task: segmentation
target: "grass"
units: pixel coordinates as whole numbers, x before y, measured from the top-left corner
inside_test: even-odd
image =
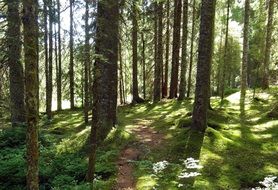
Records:
[[[245,107],[246,111],[245,116],[241,118],[239,102],[239,93],[236,92],[226,97],[225,104],[221,106],[219,98],[214,97],[210,100],[214,111],[209,111],[209,125],[203,138],[192,134],[187,126],[190,125],[190,113],[192,109],[192,100],[178,101],[168,100],[155,104],[146,103],[134,106],[130,105],[119,107],[118,118],[118,125],[110,134],[99,150],[96,168],[98,177],[96,189],[108,190],[112,188],[116,181],[117,168],[115,163],[120,152],[127,144],[137,141],[130,130],[142,123],[164,134],[165,138],[163,144],[157,149],[151,150],[147,147],[139,161],[135,161],[136,169],[134,173],[137,179],[137,190],[155,189],[169,190],[182,189],[177,185],[189,182],[177,178],[183,169],[182,161],[193,155],[199,160],[203,168],[198,171],[202,174],[193,179],[194,185],[187,189],[242,189],[260,186],[259,182],[269,175],[278,176],[278,119],[268,117],[267,114],[278,99],[278,88],[273,88],[266,93],[259,92],[257,96],[259,101],[252,101],[252,93],[248,93]],[[91,126],[84,124],[81,110],[70,111],[66,110],[55,114],[54,119],[49,123],[43,118],[40,123],[40,175],[41,189],[89,189],[89,185],[84,182],[87,166],[87,150],[86,145]],[[25,150],[23,132],[19,130],[14,130],[3,129],[0,135],[0,189],[24,189],[26,168],[25,157]],[[165,160],[170,163],[165,170],[155,175],[152,168],[154,163]],[[14,137],[19,140],[15,142]]]

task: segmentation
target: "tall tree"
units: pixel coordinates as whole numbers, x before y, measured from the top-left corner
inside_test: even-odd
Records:
[[[181,26],[181,21],[182,5],[182,1],[180,0],[175,0],[174,3],[174,18],[173,35],[173,39],[172,58],[172,67],[171,74],[170,93],[169,98],[172,99],[176,97],[177,97],[178,80],[179,72],[179,64],[180,44],[181,36],[180,38]]]
[[[61,21],[60,0],[57,0],[57,13],[58,31],[58,61],[57,78],[57,109],[58,111],[62,110],[62,59],[61,50],[62,52],[61,43]]]
[[[10,96],[11,106],[10,104],[11,112],[11,119],[12,125],[20,124],[25,122],[25,114],[24,91],[24,86],[23,67],[20,61],[21,55],[21,31],[20,33],[21,22],[19,12],[19,0],[10,0],[6,2],[8,6],[7,17],[8,26],[7,31],[7,36],[8,56],[8,60],[10,79]]]
[[[38,107],[37,90],[39,87],[38,74],[37,76],[38,66],[37,58],[38,56],[37,46],[38,40],[38,34],[37,30],[38,24],[37,18],[38,12],[38,0],[23,0],[23,25],[24,43],[25,79],[26,109],[26,113],[27,131],[26,138],[27,160],[27,189],[34,190],[39,190],[38,165],[39,152],[38,143]]]
[[[53,12],[53,4],[52,0],[48,0],[48,4],[49,24],[49,45],[48,49],[49,51],[48,66],[47,71],[48,69],[48,80],[46,88],[47,99],[46,100],[46,111],[48,119],[51,119],[52,117],[52,111],[51,113],[52,107],[52,100],[53,84],[52,80],[53,76],[53,21],[54,17]]]
[[[85,94],[84,103],[84,114],[85,122],[88,123],[89,101],[89,75],[90,59],[91,61],[90,54],[90,37],[89,30],[90,32],[89,23],[89,0],[86,0],[85,11],[85,46],[84,65],[84,73],[85,77],[84,78],[85,82],[84,89]]]
[[[202,0],[201,15],[200,31],[200,35],[198,50],[198,57],[197,70],[196,83],[195,98],[193,111],[192,126],[193,129],[198,131],[205,132],[207,125],[207,112],[209,103],[210,77],[213,50],[214,34],[214,26],[215,8],[216,0]]]
[[[247,70],[248,60],[249,42],[249,26],[250,8],[250,0],[245,0],[245,12],[244,21],[244,25],[243,48],[242,64],[241,73],[241,90],[240,101],[241,109],[243,112],[244,114],[244,107],[246,91],[247,81]]]
[[[73,12],[74,0],[70,0],[70,42],[69,46],[70,48],[70,62],[69,69],[70,87],[70,105],[71,109],[74,109],[75,105],[74,98],[74,54],[73,56],[74,52],[73,47],[74,46],[73,29]]]
[[[90,145],[89,166],[87,174],[87,180],[93,183],[95,169],[96,151],[98,146],[105,138],[114,125],[116,112],[117,102],[115,101],[117,97],[117,70],[119,33],[119,0],[101,0],[98,2],[97,25],[95,47],[95,51],[98,56],[94,64],[93,99],[93,109],[92,124],[90,140]]]
[[[43,6],[44,22],[44,50],[45,74],[45,86],[46,104],[46,113],[49,114],[49,109],[50,111],[49,104],[49,69],[49,56],[48,39],[48,19],[48,13],[49,15],[48,8],[48,0],[44,0],[43,2]]]
[[[196,0],[193,0],[192,13],[192,21],[191,36],[190,53],[189,71],[188,76],[187,94],[187,98],[189,98],[190,97],[192,82],[191,83],[192,79],[192,71],[194,55],[194,49],[195,33],[195,28],[196,20],[195,22],[196,12]]]
[[[167,97],[168,93],[168,76],[169,64],[170,46],[170,0],[167,0],[166,5],[166,38],[165,58],[164,78],[164,79],[162,91],[162,96],[163,98]]]
[[[139,103],[144,101],[142,100],[144,99],[140,98],[138,88],[138,12],[136,2],[138,1],[133,1],[132,4],[132,72],[132,92],[133,98],[132,102],[135,103]]]
[[[227,67],[228,59],[227,61],[228,56],[228,52],[229,44],[228,45],[229,39],[229,23],[231,0],[227,0],[227,8],[226,23],[225,36],[224,53],[224,62],[222,66],[221,84],[221,102],[223,102],[224,98],[225,87]]]
[[[157,38],[156,53],[155,70],[154,89],[154,102],[157,102],[161,100],[162,75],[161,74],[163,70],[163,27],[163,4],[164,3],[160,2],[156,5],[156,9],[155,11],[156,17],[155,22],[157,22],[157,35],[156,40]]]
[[[268,18],[266,36],[265,51],[264,58],[263,71],[262,88],[265,89],[269,88],[269,67],[271,50],[272,42],[273,24],[274,5],[274,0],[269,0],[268,7]]]
[[[181,68],[180,77],[179,94],[179,100],[183,100],[185,98],[186,84],[186,77],[187,59],[187,45],[188,29],[187,24],[188,26],[188,0],[184,0],[183,3],[183,27],[182,44],[182,53]]]

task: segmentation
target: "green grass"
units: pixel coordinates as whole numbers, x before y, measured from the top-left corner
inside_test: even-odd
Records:
[[[177,184],[194,183],[191,189],[242,189],[260,186],[259,182],[269,175],[278,176],[278,118],[268,118],[267,114],[278,99],[278,88],[273,88],[266,93],[260,92],[256,95],[261,101],[252,101],[252,93],[248,92],[245,106],[246,110],[245,117],[241,117],[239,103],[239,93],[237,92],[226,97],[224,105],[220,105],[220,99],[213,96],[211,103],[214,110],[209,112],[209,126],[206,131],[204,138],[192,133],[189,129],[191,119],[189,115],[192,109],[192,100],[178,101],[168,100],[155,104],[146,103],[134,106],[125,106],[119,107],[118,117],[118,125],[110,134],[97,153],[98,157],[96,168],[98,178],[95,189],[110,190],[115,183],[117,170],[115,163],[121,150],[130,143],[135,144],[136,139],[130,130],[142,123],[164,134],[166,139],[159,148],[152,150],[145,147],[144,152],[139,161],[134,162],[136,169],[134,173],[137,179],[137,190],[155,189],[170,190],[180,189]],[[90,126],[83,123],[82,110],[70,111],[66,110],[55,114],[54,119],[49,123],[42,117],[40,124],[40,177],[41,189],[89,189],[89,184],[84,182],[88,159],[87,154],[88,150],[86,145],[90,130]],[[18,129],[14,130],[7,127],[0,132],[0,189],[24,189],[26,166],[25,159],[24,130]],[[183,168],[181,161],[192,156],[199,160],[203,168],[199,170],[200,175],[190,181],[185,181],[178,178]],[[155,176],[152,168],[153,163],[166,160],[170,163],[164,171]]]

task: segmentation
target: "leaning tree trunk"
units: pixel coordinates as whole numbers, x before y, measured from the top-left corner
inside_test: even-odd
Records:
[[[269,71],[270,57],[272,41],[273,23],[274,5],[274,0],[269,0],[268,15],[267,32],[266,36],[265,51],[263,69],[263,75],[262,84],[262,88],[265,89],[269,88]]]
[[[114,125],[116,112],[117,102],[115,101],[117,97],[117,63],[118,59],[119,27],[119,0],[100,0],[98,3],[97,24],[95,48],[95,53],[102,56],[97,58],[94,64],[93,99],[93,112],[91,133],[90,140],[90,146],[89,165],[86,179],[93,184],[95,169],[96,151],[98,146],[106,137]]]
[[[11,121],[12,125],[21,124],[25,122],[25,114],[24,91],[24,84],[23,67],[20,61],[21,53],[21,35],[20,28],[21,24],[19,12],[19,0],[14,0],[12,1],[10,0],[6,2],[8,6],[7,19],[8,24],[7,35],[8,57],[9,72],[10,76],[10,100],[11,106],[10,104],[11,114]]]
[[[200,35],[198,51],[198,56],[197,71],[196,82],[195,99],[193,111],[192,126],[193,129],[198,131],[205,132],[207,125],[207,112],[209,103],[210,77],[213,50],[214,34],[214,26],[215,8],[216,0],[202,0],[201,15],[200,31]]]
[[[196,0],[193,0],[192,15],[192,21],[191,36],[191,40],[190,49],[191,47],[190,54],[189,70],[188,77],[188,83],[187,94],[187,98],[189,98],[190,97],[192,82],[191,83],[192,79],[192,71],[194,55],[194,49],[195,33],[195,26],[196,20],[195,22],[196,10]]]
[[[245,2],[245,10],[244,23],[244,27],[243,46],[243,53],[242,60],[241,79],[241,88],[240,103],[240,107],[243,114],[244,112],[244,108],[246,91],[247,81],[247,70],[248,60],[249,42],[249,26],[250,8],[250,2],[251,1],[247,0]]]
[[[133,98],[132,102],[134,103],[138,103],[143,102],[143,98],[142,100],[139,96],[138,87],[138,49],[138,29],[137,12],[136,1],[134,1],[132,7],[132,71],[133,69],[132,77],[132,92]]]
[[[38,166],[39,151],[38,144],[38,110],[37,89],[39,88],[39,84],[37,72],[38,64],[37,60],[38,54],[37,47],[38,39],[38,35],[37,31],[38,23],[37,19],[38,11],[38,4],[37,0],[23,0],[23,26],[24,42],[25,79],[26,109],[26,113],[27,131],[26,138],[27,160],[27,189],[35,190],[39,190],[39,180],[38,173],[39,175]]]
[[[171,74],[170,93],[169,98],[172,99],[176,97],[177,97],[179,69],[179,64],[180,44],[181,21],[182,5],[182,1],[180,0],[175,0],[174,3],[175,10],[174,11],[174,19],[173,36],[173,40],[172,59],[172,67]]]
[[[74,109],[75,106],[74,101],[74,66],[73,43],[74,43],[73,40],[73,8],[74,0],[70,0],[70,45],[69,43],[70,49],[70,64],[69,69],[70,87],[70,105],[71,109]]]
[[[187,59],[187,46],[188,30],[188,26],[187,28],[188,22],[188,0],[184,0],[183,5],[183,27],[182,44],[182,56],[180,77],[179,94],[179,100],[183,100],[185,99],[186,83],[186,77]]]

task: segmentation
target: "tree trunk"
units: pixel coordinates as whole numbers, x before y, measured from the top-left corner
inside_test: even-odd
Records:
[[[187,47],[188,29],[188,0],[184,0],[183,3],[183,28],[182,45],[182,56],[180,77],[179,94],[179,100],[183,100],[185,99],[186,83],[186,77],[187,59]]]
[[[240,103],[240,107],[243,114],[244,112],[244,108],[246,91],[247,79],[247,70],[248,60],[249,42],[249,26],[250,8],[250,2],[251,1],[247,0],[245,2],[245,9],[244,24],[243,48],[242,64],[241,73],[241,86]]]
[[[135,103],[140,103],[144,100],[139,97],[138,86],[138,50],[137,52],[138,46],[138,28],[137,13],[136,2],[133,2],[132,9],[132,71],[133,69],[132,78],[132,92],[133,98],[132,102]]]
[[[174,13],[174,19],[173,36],[173,40],[172,59],[172,67],[171,74],[170,93],[169,98],[172,99],[177,97],[178,80],[179,72],[179,58],[180,50],[180,39],[181,21],[182,5],[182,1],[180,0],[175,0],[174,3],[175,10]]]
[[[46,90],[46,94],[47,92],[48,94],[47,98],[48,96],[46,107],[46,111],[48,119],[51,119],[52,117],[52,111],[51,113],[52,107],[52,99],[53,85],[52,81],[53,75],[53,7],[52,0],[48,0],[49,12],[49,57],[48,62],[49,60],[48,69],[48,85]]]
[[[122,52],[122,45],[120,41],[119,44],[119,73],[120,71],[119,76],[119,87],[120,99],[120,103],[121,105],[124,104],[124,88],[123,73],[123,67]]]
[[[274,0],[269,0],[268,11],[268,19],[266,36],[265,51],[263,68],[263,72],[262,87],[264,89],[268,89],[269,87],[269,66],[270,62],[272,41],[273,25],[274,4]]]
[[[226,78],[226,76],[228,60],[227,60],[229,44],[228,45],[229,39],[228,40],[229,36],[229,24],[230,8],[230,0],[227,0],[227,7],[226,30],[225,38],[224,51],[224,61],[222,69],[221,84],[221,103],[223,102],[224,98]]]
[[[170,45],[170,0],[167,0],[166,5],[166,17],[167,21],[166,26],[166,44],[165,61],[164,77],[164,81],[162,91],[162,96],[163,98],[167,97],[168,93],[168,81],[169,63]]]
[[[37,97],[37,89],[39,88],[39,84],[37,72],[38,65],[37,64],[38,50],[37,52],[38,34],[36,29],[38,26],[37,16],[38,14],[38,4],[37,0],[23,0],[23,27],[24,41],[25,75],[25,79],[26,109],[26,113],[27,131],[26,138],[27,160],[27,189],[34,190],[39,190],[38,165],[39,152],[38,143],[38,112],[37,107],[38,102]]]
[[[145,52],[145,48],[146,44],[145,43],[145,39],[144,32],[141,33],[142,45],[142,57],[143,73],[143,98],[146,99],[146,63]]]
[[[89,109],[89,83],[88,83],[89,78],[88,74],[90,73],[88,71],[89,69],[91,57],[90,59],[90,41],[89,30],[90,32],[89,23],[89,2],[90,1],[86,0],[85,19],[85,48],[84,71],[85,69],[84,74],[85,75],[84,80],[85,85],[84,86],[84,92],[85,96],[84,101],[84,115],[85,123],[88,123],[89,121],[89,113],[88,115]]]
[[[21,24],[19,12],[19,0],[14,0],[12,1],[10,0],[6,2],[8,6],[7,19],[8,24],[7,35],[8,57],[9,72],[10,76],[10,100],[11,106],[10,104],[11,114],[11,122],[13,126],[24,123],[25,121],[25,114],[24,91],[24,84],[23,67],[20,61],[21,55],[21,35],[20,28]]]
[[[161,86],[162,77],[161,72],[162,74],[163,60],[163,3],[159,2],[160,3],[156,4],[156,13],[155,22],[157,23],[157,27],[155,27],[155,29],[157,32],[158,33],[155,32],[155,36],[157,36],[156,55],[155,70],[154,89],[154,102],[157,102],[161,100]]]
[[[62,64],[61,47],[61,26],[60,9],[60,0],[57,0],[57,10],[58,28],[58,68],[57,73],[58,71],[57,78],[57,109],[58,111],[62,110],[62,72]]]
[[[195,99],[193,111],[192,126],[193,129],[198,131],[205,132],[207,125],[207,111],[209,103],[210,77],[213,50],[214,32],[214,26],[215,8],[216,0],[202,0],[201,14],[200,33],[200,37],[198,51],[198,56],[197,71],[196,82]]]
[[[87,176],[86,175],[87,180],[93,184],[95,170],[96,150],[99,144],[105,139],[115,123],[115,119],[117,103],[115,100],[117,97],[117,70],[119,33],[119,0],[100,0],[98,3],[97,24],[95,48],[96,54],[101,55],[103,58],[97,57],[94,66],[93,98],[93,112],[90,145],[91,151],[89,157],[89,166]]]
[[[73,12],[74,0],[70,0],[70,65],[69,69],[70,85],[70,108],[73,109],[74,109],[75,105],[74,98],[74,66],[73,43],[74,43],[73,40]]]
[[[192,69],[193,65],[194,51],[195,32],[195,24],[196,8],[196,0],[193,0],[192,15],[192,20],[191,37],[191,42],[190,49],[191,47],[190,54],[190,58],[189,69],[188,80],[187,97],[188,98],[190,97],[192,82],[191,83],[192,79]]]

